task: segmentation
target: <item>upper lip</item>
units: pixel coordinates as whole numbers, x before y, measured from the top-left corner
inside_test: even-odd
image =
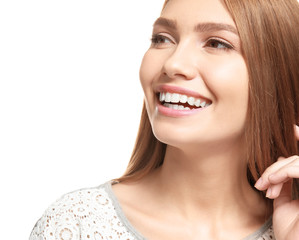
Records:
[[[177,93],[185,95],[189,96],[187,97],[192,97],[197,98],[204,99],[210,102],[212,102],[211,100],[195,91],[184,88],[178,86],[170,85],[160,85],[156,87],[156,93],[165,92],[173,93]]]

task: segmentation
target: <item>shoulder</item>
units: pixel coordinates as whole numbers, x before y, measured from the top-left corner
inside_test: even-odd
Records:
[[[30,240],[44,239],[46,240],[53,239],[57,240],[64,239],[74,240],[81,239],[102,239],[108,237],[111,239],[120,239],[117,235],[129,235],[129,233],[123,225],[117,215],[115,208],[108,190],[109,190],[110,181],[98,187],[82,189],[69,193],[64,195],[49,207],[33,228],[30,238]],[[128,236],[128,239],[132,239]]]

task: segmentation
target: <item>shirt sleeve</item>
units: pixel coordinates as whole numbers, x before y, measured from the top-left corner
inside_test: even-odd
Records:
[[[84,189],[78,190],[64,195],[49,207],[37,222],[32,231],[29,240],[89,240],[94,239],[125,240],[132,240],[136,239],[118,216],[112,200],[109,196],[102,184],[100,187]]]
[[[81,225],[80,220],[76,211],[75,212],[73,207],[77,205],[71,201],[75,199],[70,195],[65,195],[49,207],[35,225],[30,235],[29,240],[77,240],[81,239],[80,234]]]
[[[35,225],[31,233],[29,240],[77,240],[81,239],[80,236],[80,224],[78,220],[74,219],[74,217],[70,215],[66,214],[60,215],[60,213],[55,214],[51,214],[45,213],[38,221]]]

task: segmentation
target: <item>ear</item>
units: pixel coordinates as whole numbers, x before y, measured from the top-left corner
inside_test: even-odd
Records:
[[[298,141],[299,141],[299,126],[297,125],[296,124],[294,128],[295,130],[295,135]]]

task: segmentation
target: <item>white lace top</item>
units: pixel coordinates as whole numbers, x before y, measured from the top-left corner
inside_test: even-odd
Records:
[[[111,188],[111,182],[108,182],[98,187],[83,189],[66,194],[47,209],[44,214],[35,225],[30,236],[30,240],[112,240],[145,240],[147,239],[137,232],[127,219],[124,214]],[[245,240],[275,240],[271,219],[269,219],[259,230],[244,239]]]

